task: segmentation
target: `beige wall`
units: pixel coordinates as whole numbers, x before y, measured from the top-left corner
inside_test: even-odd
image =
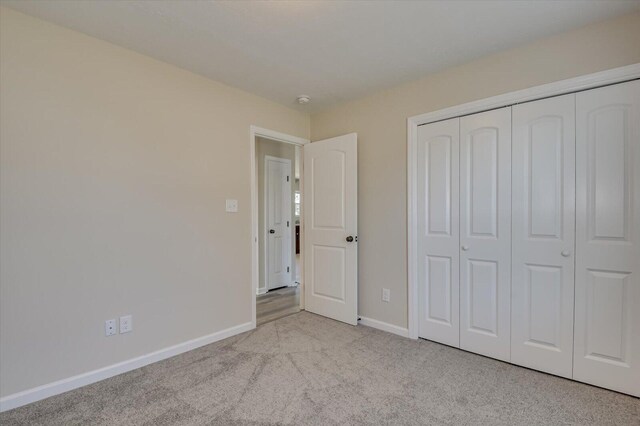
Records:
[[[352,132],[358,132],[359,177],[359,314],[403,327],[407,327],[406,151],[406,121],[408,117],[499,94],[607,69],[640,62],[640,14],[634,14],[590,26],[477,60],[365,98],[311,116],[312,141]],[[391,288],[391,302],[386,304],[381,301],[381,288]]]
[[[292,224],[291,229],[293,240],[294,236],[293,231],[295,229],[293,224],[295,221],[293,205],[294,201],[295,184],[293,177],[293,170],[295,170],[295,145],[279,142],[257,137],[256,140],[256,158],[258,187],[257,185],[259,210],[258,221],[259,249],[259,287],[264,290],[266,286],[265,267],[265,253],[264,249],[265,235],[265,199],[264,195],[265,183],[265,155],[288,159],[291,161],[292,172],[291,199],[291,212]],[[295,277],[295,270],[292,268],[292,278]],[[292,267],[295,268],[295,263],[292,257]]]
[[[1,227],[0,238],[0,395],[3,396],[105,366],[251,321],[250,157],[248,128],[251,124],[300,137],[309,138],[309,116],[88,36],[2,8],[0,26]],[[104,320],[126,314],[134,315],[134,333],[104,337]],[[239,214],[225,213],[225,198],[239,199]]]

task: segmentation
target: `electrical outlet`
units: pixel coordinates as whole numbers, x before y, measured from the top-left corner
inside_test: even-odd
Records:
[[[390,300],[390,289],[383,288],[382,291],[382,301],[385,302],[389,302]]]
[[[238,212],[238,200],[234,199],[226,199],[226,212],[234,212],[232,213]]]
[[[120,334],[131,332],[133,328],[132,315],[127,315],[125,316],[121,316],[120,319]]]
[[[108,336],[114,335],[117,333],[116,326],[116,320],[114,319],[110,319],[105,321],[105,335]]]

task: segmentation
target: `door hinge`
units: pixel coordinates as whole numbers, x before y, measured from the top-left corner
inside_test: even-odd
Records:
[[[289,176],[286,176],[286,181],[289,182]]]
[[[289,227],[289,221],[287,221],[287,227]]]
[[[290,268],[288,265],[287,270],[287,272],[290,272]]]

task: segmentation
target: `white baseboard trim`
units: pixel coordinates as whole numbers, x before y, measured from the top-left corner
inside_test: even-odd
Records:
[[[409,337],[408,329],[377,320],[360,316],[359,324],[360,324],[374,328],[394,334],[404,337]]]
[[[268,290],[265,286],[265,288],[258,288],[256,292],[256,295],[260,295],[265,294],[269,291]]]
[[[251,321],[218,332],[194,339],[169,347],[105,367],[16,393],[0,398],[0,412],[2,412],[34,402],[78,388],[142,367],[218,341],[253,329]]]

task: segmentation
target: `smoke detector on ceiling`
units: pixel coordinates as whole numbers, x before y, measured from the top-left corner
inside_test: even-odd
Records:
[[[297,97],[297,102],[302,105],[304,105],[310,102],[310,97],[307,95],[301,95]]]

